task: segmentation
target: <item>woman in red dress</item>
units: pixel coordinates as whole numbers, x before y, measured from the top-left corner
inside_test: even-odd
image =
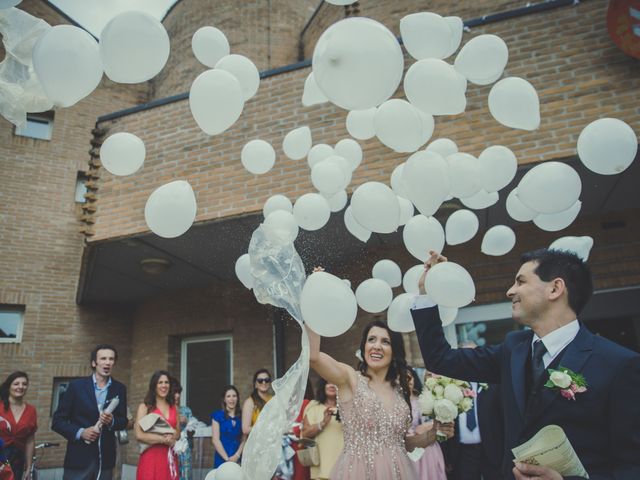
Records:
[[[37,417],[35,408],[31,405],[26,403],[25,398],[28,388],[28,377],[26,373],[17,371],[10,374],[0,387],[0,437],[4,442],[4,452],[10,463],[16,479],[21,480],[29,477],[35,445],[35,433],[37,429]]]
[[[162,416],[175,431],[174,434],[165,434],[144,432],[137,421],[135,425],[135,432],[138,442],[148,445],[140,457],[138,465],[136,480],[177,480],[179,476],[179,469],[177,457],[171,448],[179,437],[179,430],[177,410],[174,404],[174,396],[171,390],[170,377],[167,371],[156,371],[151,377],[148,390],[143,403],[139,405],[136,417],[138,421],[147,414],[154,413]]]

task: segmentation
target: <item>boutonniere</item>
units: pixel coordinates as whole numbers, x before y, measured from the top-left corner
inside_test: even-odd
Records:
[[[558,389],[564,398],[575,401],[575,395],[578,393],[582,393],[587,391],[587,383],[583,375],[574,372],[567,368],[560,366],[558,370],[548,369],[549,375],[550,373],[549,379],[544,386],[548,388]]]
[[[488,383],[478,383],[479,389],[484,390],[488,390],[489,388],[489,387]]]

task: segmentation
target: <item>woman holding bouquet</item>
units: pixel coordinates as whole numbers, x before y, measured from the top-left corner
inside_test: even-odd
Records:
[[[151,377],[148,389],[143,402],[139,406],[137,412],[137,421],[134,427],[138,442],[148,445],[140,457],[136,476],[137,480],[177,480],[179,475],[178,460],[172,448],[180,435],[178,417],[174,396],[171,391],[170,375],[165,371],[155,371]],[[174,433],[155,433],[143,431],[139,423],[142,418],[151,413],[159,415],[174,429]]]
[[[436,432],[425,425],[418,425],[413,435],[408,434],[411,423],[411,409],[407,367],[403,339],[399,333],[391,331],[384,322],[374,321],[365,326],[360,345],[362,358],[356,371],[349,365],[339,362],[320,350],[320,336],[307,327],[310,343],[310,365],[320,376],[338,387],[338,406],[343,423],[344,439],[344,450],[330,475],[330,479],[411,480],[416,479],[416,470],[407,453],[417,447],[426,447],[436,441]]]

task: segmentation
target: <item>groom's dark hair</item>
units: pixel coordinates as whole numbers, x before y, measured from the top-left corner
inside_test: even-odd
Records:
[[[521,264],[533,261],[538,264],[534,271],[540,279],[546,282],[553,280],[555,278],[562,278],[567,288],[568,296],[568,302],[571,309],[578,315],[583,309],[588,302],[593,292],[593,286],[591,272],[587,264],[573,252],[564,250],[548,249],[541,249],[525,253],[520,258]]]

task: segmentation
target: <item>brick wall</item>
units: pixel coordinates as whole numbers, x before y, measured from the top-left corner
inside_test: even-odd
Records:
[[[144,205],[149,194],[163,183],[177,178],[187,179],[194,188],[199,206],[196,220],[200,221],[260,210],[270,194],[283,193],[293,200],[311,189],[306,161],[288,161],[280,148],[285,133],[298,126],[311,126],[314,143],[334,143],[348,135],[344,125],[346,112],[328,104],[306,108],[300,104],[304,80],[311,70],[307,68],[281,74],[264,79],[255,98],[246,104],[243,114],[233,127],[221,135],[210,137],[200,131],[191,116],[186,99],[100,124],[110,132],[129,131],[140,136],[148,146],[144,169],[130,178],[115,178],[105,172],[100,181],[94,241],[147,231],[143,216]],[[469,86],[467,112],[459,117],[437,117],[434,138],[449,137],[457,142],[461,150],[477,155],[489,145],[502,144],[512,149],[522,164],[574,155],[577,137],[584,126],[599,117],[613,116],[628,122],[636,131],[640,131],[640,79],[638,63],[620,52],[609,39],[605,27],[605,2],[594,0],[541,13],[490,24],[464,35],[464,42],[481,33],[496,33],[508,43],[511,52],[506,74],[523,76],[537,88],[541,101],[542,124],[537,131],[528,132],[506,128],[493,120],[488,110],[487,99],[490,87]],[[354,174],[352,188],[368,180],[388,181],[393,168],[406,158],[373,139],[362,143],[365,153],[364,162]],[[240,152],[245,143],[256,137],[272,143],[278,155],[275,167],[265,175],[254,176],[246,172],[240,162]]]
[[[208,0],[182,0],[177,3],[163,21],[171,40],[171,54],[166,67],[152,82],[152,98],[163,98],[188,91],[195,77],[208,68],[198,62],[194,56],[191,47],[192,36],[202,26],[213,26],[221,30],[226,36],[230,45],[231,53],[244,55],[251,59],[261,72],[297,62],[299,34],[307,20],[313,12],[317,2],[313,0],[254,0],[241,2],[230,0],[212,2]]]

